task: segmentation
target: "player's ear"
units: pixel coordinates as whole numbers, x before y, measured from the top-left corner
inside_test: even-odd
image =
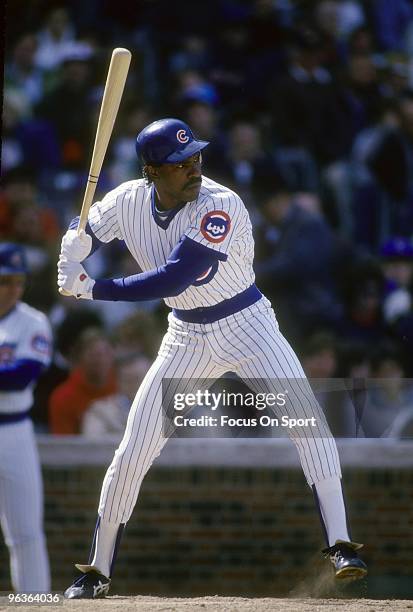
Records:
[[[158,178],[159,174],[158,172],[158,168],[155,166],[150,165],[146,165],[145,168],[145,170],[147,174],[151,180]]]

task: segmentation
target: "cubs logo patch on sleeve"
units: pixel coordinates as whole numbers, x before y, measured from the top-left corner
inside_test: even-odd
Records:
[[[227,213],[223,211],[208,211],[203,218],[201,222],[201,232],[204,238],[210,242],[215,243],[219,243],[223,241],[230,231],[231,225],[231,219]]]
[[[36,334],[32,339],[31,345],[33,349],[37,352],[42,354],[47,355],[50,353],[51,347],[50,342],[47,337],[41,334]]]

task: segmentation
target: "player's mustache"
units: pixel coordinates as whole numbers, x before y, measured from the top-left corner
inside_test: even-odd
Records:
[[[197,186],[201,184],[202,180],[203,179],[195,179],[191,181],[190,181],[185,185],[185,189],[196,185]]]

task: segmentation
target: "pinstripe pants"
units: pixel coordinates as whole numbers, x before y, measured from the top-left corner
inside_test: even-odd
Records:
[[[9,550],[12,584],[16,592],[27,592],[31,591],[44,592],[50,591],[50,581],[49,564],[43,527],[43,490],[40,464],[31,420],[27,419],[22,422],[0,426],[0,521],[6,544]]]
[[[337,448],[320,407],[312,391],[296,355],[279,330],[277,322],[269,301],[264,296],[260,301],[237,313],[211,324],[193,324],[180,321],[170,314],[168,330],[161,345],[158,356],[141,384],[131,408],[124,436],[104,479],[99,506],[99,515],[110,523],[126,523],[130,517],[136,502],[142,481],[154,460],[160,453],[167,440],[162,430],[162,380],[167,379],[194,379],[199,389],[201,380],[218,378],[229,371],[233,371],[256,392],[274,392],[274,382],[282,380],[282,386],[288,385],[289,402],[282,408],[282,413],[294,418],[315,417],[320,425],[316,436],[307,428],[294,428],[290,436],[296,447],[309,486],[332,476],[341,477]]]

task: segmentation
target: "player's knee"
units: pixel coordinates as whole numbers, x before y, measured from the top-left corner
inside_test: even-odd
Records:
[[[5,540],[6,544],[9,549],[13,549],[29,547],[38,544],[42,544],[45,542],[45,538],[44,534],[42,530],[26,530],[20,533],[16,533],[8,534]]]

